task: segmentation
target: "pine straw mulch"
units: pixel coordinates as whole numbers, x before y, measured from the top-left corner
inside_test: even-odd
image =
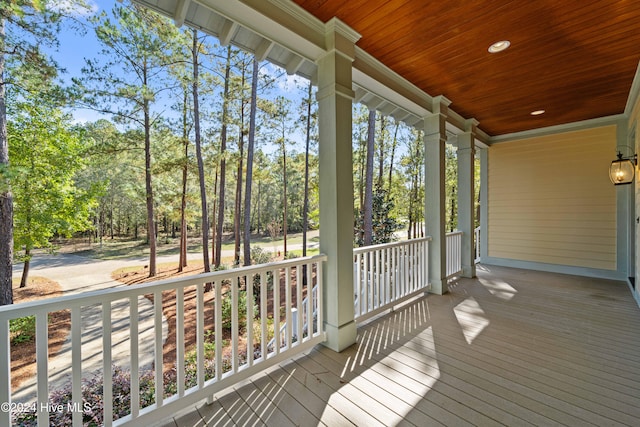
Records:
[[[36,371],[36,346],[35,335],[29,340],[19,343],[11,344],[11,387],[15,390],[27,379],[35,375]],[[62,296],[62,289],[57,282],[41,277],[33,276],[28,279],[27,287],[19,288],[20,280],[14,278],[13,296],[14,304]],[[69,334],[71,325],[70,310],[62,310],[49,313],[48,331],[49,347],[49,358],[55,356],[61,349]]]
[[[157,276],[149,278],[147,266],[131,271],[117,271],[112,274],[112,278],[128,285],[135,285],[160,280],[195,275],[203,273],[203,264],[191,262],[182,272],[178,272],[177,264],[157,267]],[[163,346],[163,370],[165,374],[176,368],[176,294],[175,290],[163,291],[163,314],[168,324],[168,334]],[[185,354],[196,348],[197,329],[196,306],[196,286],[185,288],[184,295],[184,330]],[[215,293],[213,290],[204,294],[205,311],[204,316],[205,329],[213,331],[214,320],[214,307]],[[280,272],[280,293],[281,307],[285,306],[286,294],[286,283],[284,271]],[[246,354],[246,331],[241,329],[238,344],[238,350],[240,354]],[[296,288],[293,268],[290,283],[292,290],[292,304],[296,307]],[[273,314],[273,293],[268,291],[267,300],[267,313]],[[227,330],[223,330],[222,335],[223,340],[231,340],[231,333]],[[232,350],[229,345],[223,349],[223,357],[230,355]],[[149,294],[144,296],[153,303],[153,295]],[[228,285],[222,288],[223,296],[229,289]],[[303,299],[306,295],[306,287],[302,288]]]

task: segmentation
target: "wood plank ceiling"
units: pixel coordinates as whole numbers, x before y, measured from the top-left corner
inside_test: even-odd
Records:
[[[640,58],[640,0],[598,0],[570,1],[548,0],[452,0],[430,1],[400,0],[293,0],[325,23],[335,15],[362,35],[358,45],[393,70],[432,96],[443,95],[452,101],[451,107],[464,117],[477,119],[484,131],[493,136],[619,114],[623,113]],[[500,53],[490,54],[487,47],[499,40],[510,40],[511,47]],[[534,116],[529,113],[542,108],[545,114]]]

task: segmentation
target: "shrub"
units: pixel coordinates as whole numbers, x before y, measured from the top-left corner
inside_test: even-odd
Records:
[[[82,408],[76,408],[83,410],[83,426],[102,426],[104,419],[103,384],[103,377],[100,373],[91,378],[82,380]],[[113,409],[113,418],[118,419],[130,414],[130,384],[131,376],[130,372],[114,365],[112,371]],[[49,402],[52,407],[61,408],[61,411],[54,411],[49,414],[51,426],[72,426],[72,414],[71,409],[72,395],[71,384],[66,385],[52,392],[49,397]],[[141,409],[155,403],[155,392],[154,375],[151,370],[142,374],[139,379],[140,389],[140,403]],[[14,414],[14,424],[26,427],[37,426],[37,407],[31,410]]]
[[[27,316],[10,320],[10,337],[11,344],[18,344],[24,342],[31,341],[35,336],[35,328],[36,320],[34,315],[29,315],[31,316]]]
[[[234,304],[230,292],[224,295],[221,303],[222,311],[222,325],[224,329],[230,330],[232,326],[232,309]],[[246,291],[240,290],[238,293],[238,299],[237,303],[238,311],[238,328],[242,329],[246,328],[247,322],[247,298]],[[253,309],[254,313],[258,313],[258,307],[254,301]]]
[[[267,251],[266,251],[261,247],[252,247],[250,252],[251,260],[252,265],[269,263],[273,261],[272,255]]]

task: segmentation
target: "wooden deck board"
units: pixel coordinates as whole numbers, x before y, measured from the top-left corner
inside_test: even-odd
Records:
[[[640,425],[640,311],[625,284],[620,282],[490,266],[478,268],[478,279],[461,279],[453,283],[448,294],[417,299],[391,313],[359,326],[357,343],[340,353],[319,347],[222,394],[211,405],[201,404],[190,413],[165,422],[166,426],[297,425],[400,425],[495,426],[499,425],[578,426],[592,425],[631,426]]]

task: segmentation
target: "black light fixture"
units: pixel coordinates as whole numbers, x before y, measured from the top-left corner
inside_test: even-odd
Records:
[[[633,154],[630,156],[624,157],[622,153],[618,150],[617,155],[617,159],[611,162],[609,173],[610,180],[615,185],[620,185],[629,184],[633,182],[635,174],[635,169],[637,165],[637,154]],[[631,147],[626,147],[631,150]]]

